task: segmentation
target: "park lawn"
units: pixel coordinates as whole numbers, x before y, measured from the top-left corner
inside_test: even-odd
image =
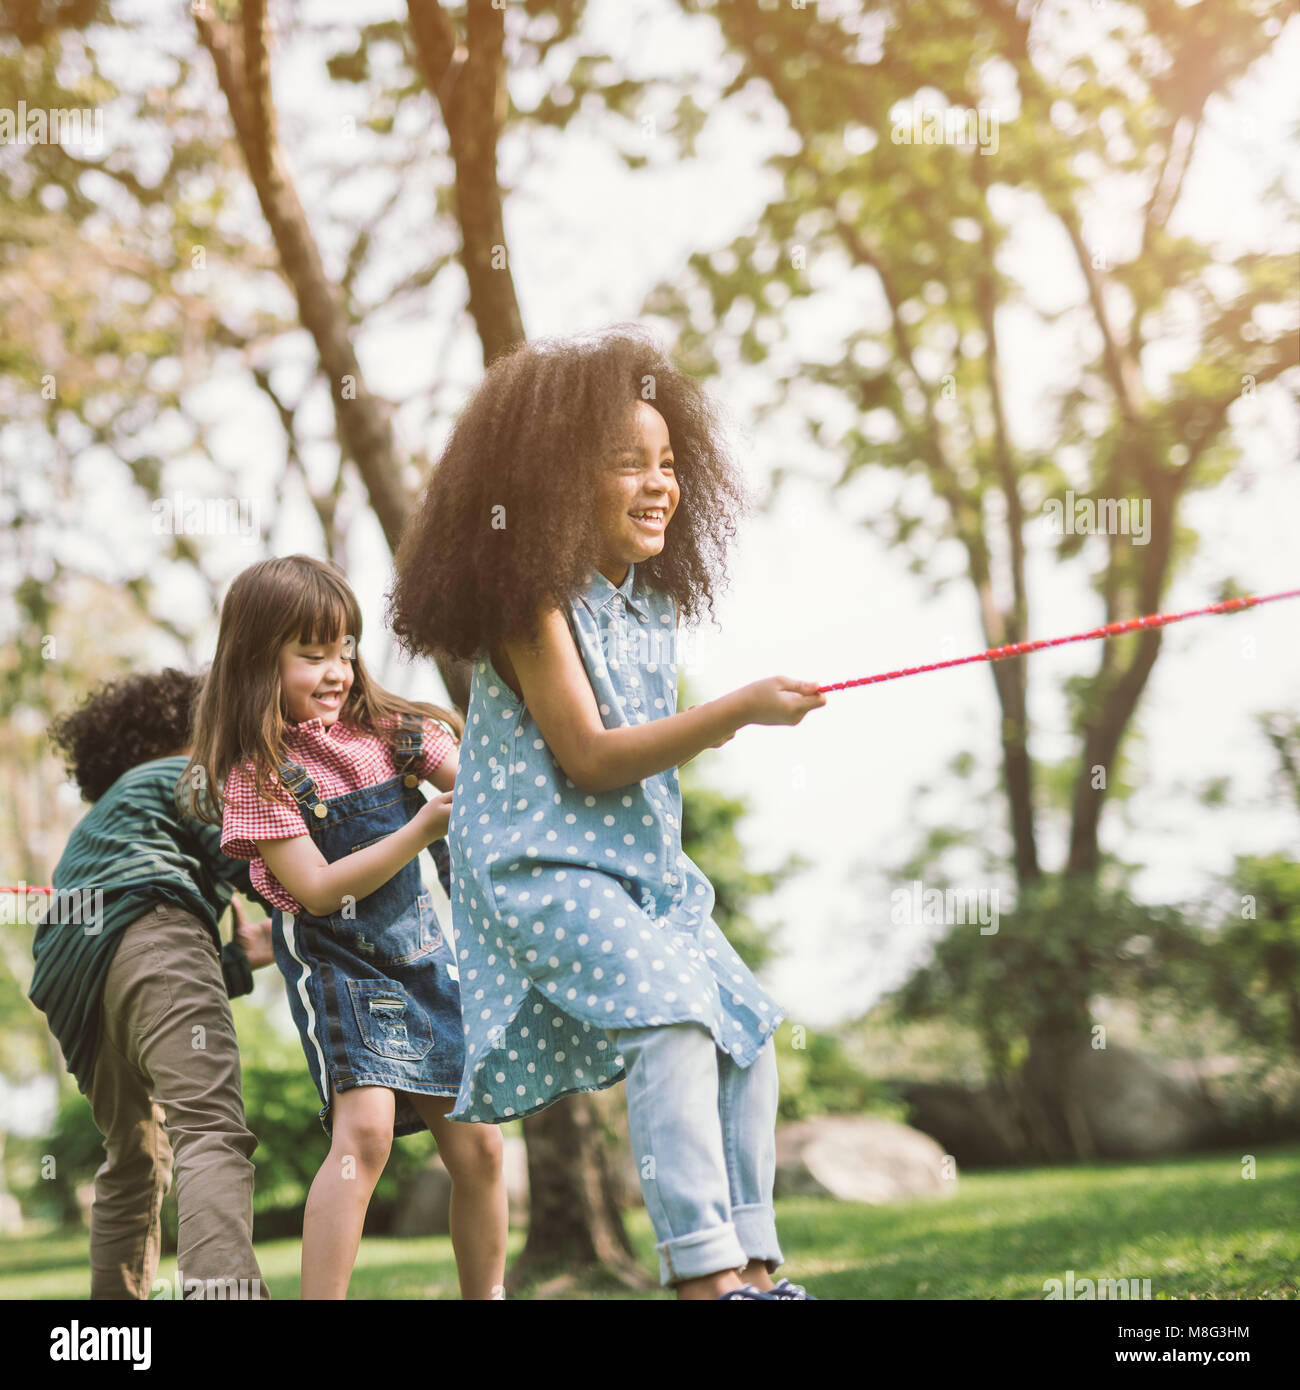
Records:
[[[1300,1299],[1300,1144],[1257,1149],[1255,1177],[1243,1178],[1242,1155],[1227,1152],[1176,1159],[1013,1170],[986,1170],[962,1176],[952,1197],[875,1207],[809,1198],[778,1200],[778,1221],[787,1262],[782,1272],[824,1299],[1041,1300],[1049,1279],[1148,1279],[1152,1299]],[[408,1239],[368,1238],[363,1242],[351,1289],[352,1298],[455,1299],[459,1291],[448,1237]],[[0,1243],[0,1300],[84,1298],[88,1291],[86,1235],[55,1233]],[[299,1242],[281,1239],[257,1246],[264,1275],[275,1298],[298,1296]],[[581,1284],[565,1288],[540,1287],[525,1298],[668,1298],[658,1287],[639,1294]],[[627,1227],[648,1275],[656,1272],[653,1235],[643,1209],[627,1213]],[[174,1258],[162,1261],[158,1278],[170,1280],[176,1268]],[[510,1256],[522,1248],[523,1232],[511,1232]]]

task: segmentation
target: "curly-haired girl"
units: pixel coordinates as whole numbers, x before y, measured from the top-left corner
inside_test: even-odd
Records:
[[[457,714],[387,693],[370,678],[360,657],[361,614],[355,596],[339,570],[311,557],[296,555],[256,563],[236,577],[223,603],[216,652],[197,710],[189,783],[222,788],[222,849],[251,862],[251,879],[273,906],[272,941],[332,1144],[307,1196],[302,1247],[302,1297],[345,1297],[371,1196],[396,1137],[429,1128],[452,1180],[451,1234],[464,1298],[500,1297],[508,1219],[500,1138],[446,1120],[462,1072],[464,1055],[456,965],[449,941],[450,919],[440,925],[433,892],[423,888],[417,856],[436,840],[434,859],[446,875],[445,835],[462,723]],[[427,803],[416,787],[422,777],[444,792]]]
[[[621,326],[592,340],[548,340],[496,359],[458,421],[399,549],[389,617],[401,644],[414,654],[445,652],[474,662],[449,835],[467,1057],[453,1118],[497,1123],[537,1111],[566,1094],[627,1082],[629,1129],[659,1252],[661,1279],[683,1298],[804,1298],[798,1286],[768,1278],[782,1260],[772,1206],[777,1079],[772,1038],[782,1014],[713,923],[714,889],[682,850],[678,765],[751,723],[795,724],[826,700],[813,683],[773,676],[676,714],[677,618],[710,609],[743,494],[714,412],[700,388],[634,326]]]

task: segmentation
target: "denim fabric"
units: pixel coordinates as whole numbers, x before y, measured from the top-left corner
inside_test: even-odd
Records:
[[[681,797],[676,768],[601,794],[583,794],[555,761],[528,709],[482,653],[475,663],[449,830],[453,915],[461,980],[467,1062],[453,1117],[495,1123],[539,1110],[564,1094],[607,1087],[625,1076],[608,1031],[697,1022],[741,1069],[752,1064],[784,1016],[713,922],[714,891],[681,847]],[[631,567],[617,590],[598,570],[564,608],[606,727],[631,726],[676,712],[675,605]]]
[[[764,1259],[770,1272],[783,1262],[772,1204],[778,1083],[773,1043],[769,1043],[746,1069],[718,1050],[704,1028],[690,1024],[617,1031],[612,1037],[626,1063],[629,1136],[645,1203],[655,1232],[662,1284],[742,1268],[751,1260]]]
[[[428,1128],[402,1093],[449,1096],[457,1094],[464,1063],[458,973],[445,925],[439,922],[432,893],[423,888],[418,859],[413,859],[376,891],[356,902],[354,913],[337,912],[325,918],[273,909],[274,958],[285,979],[291,1011],[323,1107],[319,1115],[327,1133],[332,1131],[329,1090],[381,1084],[397,1092],[394,1133],[399,1136]],[[424,800],[412,777],[397,777],[323,801],[303,768],[286,762],[280,773],[302,808],[308,832],[329,863],[388,836],[408,823]],[[445,846],[439,841],[432,848],[445,889],[448,866]]]

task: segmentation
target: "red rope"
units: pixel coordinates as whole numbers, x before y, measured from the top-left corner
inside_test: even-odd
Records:
[[[1078,634],[1015,644],[989,649],[978,654],[936,663],[901,669],[859,679],[819,686],[819,693],[888,681],[903,677],[980,661],[1002,660],[1042,649],[1080,641],[1106,638],[1139,629],[1157,628],[1194,617],[1239,611],[1268,602],[1300,596],[1300,588],[1263,596],[1246,596],[1175,614],[1158,614],[1125,620]],[[50,893],[52,888],[34,886],[28,887],[0,886],[0,892],[24,892]]]
[[[1050,639],[1018,643],[990,649],[974,655],[920,666],[905,668],[857,679],[819,686],[819,693],[882,682],[922,673],[975,662],[1000,660],[1047,648],[1085,640],[1106,638],[1139,629],[1156,628],[1197,616],[1234,612],[1268,602],[1300,596],[1300,588],[1263,596],[1247,596],[1176,614],[1155,614],[1114,623],[1082,633]]]

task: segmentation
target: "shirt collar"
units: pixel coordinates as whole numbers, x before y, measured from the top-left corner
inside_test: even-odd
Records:
[[[286,735],[290,736],[297,735],[311,739],[330,738],[341,726],[341,721],[337,719],[327,728],[320,716],[293,723],[286,723],[285,727]]]
[[[616,599],[620,594],[628,607],[644,619],[650,617],[644,594],[644,583],[637,583],[635,564],[629,564],[627,574],[622,584],[616,587],[595,567],[591,569],[587,585],[579,596],[593,615]]]

